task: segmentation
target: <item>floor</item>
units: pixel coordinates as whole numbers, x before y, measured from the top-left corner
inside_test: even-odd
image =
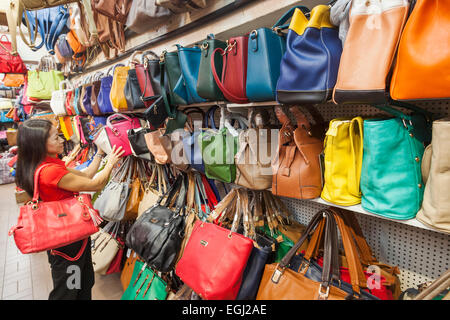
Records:
[[[0,185],[0,300],[47,300],[49,293],[53,288],[50,270],[46,252],[24,255],[20,253],[15,244],[13,237],[8,237],[8,231],[10,227],[16,224],[19,211],[19,206],[16,202],[14,192],[15,184],[8,184],[6,185]],[[123,290],[120,281],[120,273],[104,276],[96,274],[95,284],[92,293],[93,300],[119,300],[123,294]]]

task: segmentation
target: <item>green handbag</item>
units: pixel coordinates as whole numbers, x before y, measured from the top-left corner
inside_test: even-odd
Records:
[[[277,247],[275,255],[275,261],[273,262],[277,263],[281,261],[281,260],[294,245],[295,243],[289,238],[277,230],[273,230],[272,234],[269,227],[266,223],[264,227],[260,227],[259,230],[266,235],[276,240],[278,244]]]
[[[33,70],[28,70],[27,82],[28,80],[26,95],[29,97],[38,99],[43,100],[50,100],[53,92],[59,90],[59,83],[64,80],[63,72],[54,70],[47,71]]]
[[[221,108],[221,118],[219,130],[210,129],[206,130],[199,134],[198,141],[202,149],[202,157],[204,162],[205,172],[207,178],[229,183],[235,182],[236,176],[236,166],[234,160],[234,158],[238,150],[238,131],[232,127],[230,123],[231,118],[239,121],[240,127],[242,129],[246,129],[248,123],[244,117],[235,114],[225,117],[224,110],[225,109]]]
[[[214,79],[211,69],[211,56],[213,52],[216,48],[220,48],[224,50],[228,46],[225,42],[215,39],[213,34],[208,35],[206,40],[204,40],[201,46],[201,56],[198,79],[197,82],[197,92],[200,97],[210,100],[215,101],[221,101],[225,99],[222,92],[217,85]],[[216,70],[218,70],[218,75],[221,80],[222,72],[223,58],[219,55],[214,55]]]
[[[421,163],[425,146],[431,142],[432,114],[416,106],[397,102],[391,102],[392,105],[409,109],[414,112],[410,115],[386,105],[375,106],[393,115],[393,118],[385,119],[368,119],[364,121],[364,128],[363,157],[360,184],[362,195],[361,205],[366,211],[393,219],[405,220],[414,218],[419,210],[423,199],[424,189],[421,172]]]
[[[178,52],[170,52],[164,51],[162,54],[162,58],[160,63],[161,69],[161,83],[163,94],[168,91],[169,95],[169,103],[174,106],[181,105],[186,105],[187,103],[183,98],[174,91],[178,90],[182,92],[186,90],[181,72],[181,68],[179,63]],[[167,77],[169,88],[164,89],[165,82],[163,81],[163,77]],[[173,116],[170,111],[168,111],[169,117]],[[184,93],[183,96],[187,96]]]
[[[166,290],[167,286],[166,282],[161,279],[154,271],[147,267],[142,261],[136,260],[131,280],[127,288],[121,298],[121,300],[165,300],[167,296],[167,292]]]

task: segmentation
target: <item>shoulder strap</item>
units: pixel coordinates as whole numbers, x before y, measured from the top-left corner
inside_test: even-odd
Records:
[[[46,167],[48,167],[52,165],[48,163],[46,163],[37,168],[35,172],[34,179],[34,187],[33,202],[35,202],[39,201],[38,180],[40,172]]]

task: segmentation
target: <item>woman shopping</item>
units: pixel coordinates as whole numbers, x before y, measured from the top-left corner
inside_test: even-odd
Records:
[[[31,119],[26,121],[19,127],[17,140],[18,148],[18,157],[16,169],[16,184],[30,195],[34,195],[34,176],[37,169],[43,165],[47,165],[40,173],[38,179],[39,193],[41,201],[58,201],[72,197],[79,192],[94,192],[102,190],[106,184],[114,166],[119,160],[124,151],[119,147],[116,151],[115,147],[107,157],[106,167],[94,178],[102,159],[105,155],[103,151],[99,150],[91,163],[83,172],[66,167],[64,162],[57,157],[64,151],[63,140],[59,135],[57,130],[50,121],[41,119]],[[70,261],[59,255],[54,255],[47,251],[49,261],[51,268],[52,278],[54,287],[49,296],[49,300],[91,300],[91,290],[94,284],[94,273],[91,258],[90,238],[86,245],[79,259],[75,261]],[[55,249],[70,257],[75,257],[83,248],[84,241],[80,240],[66,246]],[[69,276],[73,278],[74,270],[79,271],[80,281],[71,282]]]

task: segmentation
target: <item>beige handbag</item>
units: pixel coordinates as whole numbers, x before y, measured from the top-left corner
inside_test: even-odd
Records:
[[[118,223],[110,222],[101,230],[92,236],[91,235],[92,247],[93,247],[91,252],[92,256],[92,261],[94,272],[105,275],[112,261],[118,252],[121,246],[116,239],[117,234],[120,224]],[[111,229],[113,229],[111,233],[107,232]]]
[[[269,115],[265,110],[261,110],[257,115],[254,110],[250,108],[249,115],[249,129],[239,132],[239,151],[235,154],[236,174],[235,184],[254,190],[265,190],[271,188],[272,184],[271,151],[271,142],[270,129],[263,130],[264,116],[268,121]],[[267,137],[261,141],[265,132]],[[260,156],[268,156],[265,160]],[[261,147],[267,150],[260,150]]]
[[[422,174],[425,185],[424,196],[421,208],[417,214],[416,219],[426,225],[438,230],[445,232],[450,233],[450,193],[446,187],[449,186],[450,178],[450,118],[433,121],[432,136],[432,143],[426,148],[422,162]]]
[[[206,0],[156,0],[156,5],[159,6],[164,7],[168,9],[174,13],[181,13],[186,12],[190,10],[196,10],[201,9],[206,7]]]
[[[165,180],[163,176],[162,167],[156,164],[153,169],[152,174],[149,181],[146,183],[143,197],[139,205],[138,212],[138,218],[149,208],[153,206],[161,195],[165,194],[167,190],[167,186]],[[151,186],[156,178],[158,179],[158,191]]]

